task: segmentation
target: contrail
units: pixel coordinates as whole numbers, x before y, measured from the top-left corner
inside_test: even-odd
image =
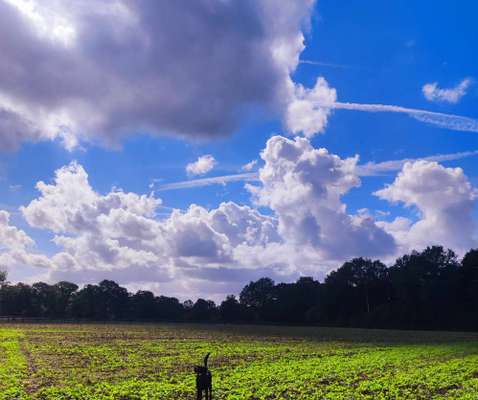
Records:
[[[447,129],[461,131],[478,132],[478,120],[472,118],[449,114],[435,112],[392,105],[374,104],[348,103],[349,102],[335,102],[333,108],[339,109],[363,111],[368,112],[385,112],[404,113],[420,121]]]
[[[180,189],[186,189],[190,188],[207,186],[217,184],[224,184],[228,182],[239,181],[253,181],[258,180],[258,172],[252,172],[250,173],[246,173],[229,175],[207,178],[203,178],[160,185],[156,189],[156,191],[160,191]]]
[[[331,63],[319,61],[307,60],[300,60],[299,62],[300,64],[304,64],[320,66],[334,68],[353,69],[361,69],[361,68],[349,65]]]
[[[439,162],[457,160],[478,155],[478,150],[475,151],[459,152],[458,153],[442,154],[435,155],[418,158],[409,158],[398,160],[393,160],[376,163],[374,162],[369,162],[365,164],[358,165],[357,168],[358,175],[363,176],[374,176],[381,175],[382,173],[398,171],[408,162],[422,161],[432,161]]]
[[[356,171],[359,176],[376,176],[388,172],[399,171],[406,162],[412,162],[422,160],[439,162],[456,160],[478,155],[478,150],[472,151],[435,155],[418,158],[410,158],[386,161],[377,163],[373,162],[369,162],[364,164],[358,165]],[[195,179],[160,185],[154,190],[161,191],[187,189],[231,182],[244,181],[259,181],[259,172],[251,172],[245,173],[228,175],[216,177]]]

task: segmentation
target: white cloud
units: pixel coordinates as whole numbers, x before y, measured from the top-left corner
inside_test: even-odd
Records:
[[[287,104],[284,113],[285,124],[289,132],[293,134],[302,134],[309,138],[324,131],[327,125],[331,112],[335,109],[371,112],[388,112],[405,114],[419,121],[447,129],[461,131],[478,132],[478,120],[472,118],[449,114],[440,113],[394,105],[341,102],[337,101],[336,89],[330,87],[324,77],[319,77],[312,89],[305,88],[300,84],[295,84],[290,80],[289,85],[289,91]]]
[[[397,171],[401,170],[406,163],[422,160],[425,161],[433,161],[440,162],[457,160],[478,155],[478,151],[468,151],[466,152],[462,152],[443,154],[432,155],[414,159],[410,158],[398,160],[392,160],[381,162],[370,162],[357,166],[359,176],[373,176],[388,172]]]
[[[238,127],[241,113],[252,103],[275,113],[279,112],[290,85],[290,75],[295,69],[304,46],[303,27],[307,25],[314,4],[313,0],[303,0],[279,3],[273,0],[243,1],[220,1],[198,0],[193,7],[183,2],[133,1],[119,0],[112,2],[93,0],[86,5],[81,2],[26,0],[0,1],[0,45],[2,52],[0,63],[0,147],[12,148],[25,141],[61,140],[66,148],[72,149],[82,140],[114,144],[124,135],[142,132],[158,135],[173,135],[185,137],[214,137],[230,134]]]
[[[203,155],[198,158],[195,162],[187,164],[186,168],[186,172],[190,175],[200,175],[205,174],[209,172],[217,165],[217,161],[215,159],[212,155]]]
[[[158,191],[162,191],[193,188],[214,185],[221,184],[219,185],[224,185],[229,182],[248,181],[258,181],[258,172],[251,172],[249,173],[233,174],[231,175],[219,176],[208,178],[191,179],[191,180],[177,182],[164,184],[160,185],[155,189]]]
[[[26,265],[35,267],[46,268],[51,267],[51,262],[47,256],[33,252],[33,248],[35,245],[35,241],[22,230],[10,224],[10,214],[6,211],[0,209],[0,270],[6,270],[10,272],[17,267]]]
[[[443,89],[439,87],[437,82],[429,83],[425,84],[422,88],[423,96],[428,100],[434,102],[446,102],[454,104],[458,103],[462,97],[466,95],[468,89],[472,83],[472,78],[465,78],[454,87],[453,88]]]
[[[383,227],[396,237],[401,246],[407,251],[413,248],[420,248],[434,244],[443,245],[459,251],[465,251],[477,244],[473,238],[476,228],[472,213],[478,193],[473,187],[461,168],[446,168],[435,162],[425,161],[407,162],[393,183],[375,193],[380,198],[393,202],[400,202],[409,207],[416,207],[419,213],[419,219],[415,222],[401,217],[390,223],[380,223]]]
[[[226,270],[250,270],[255,277],[255,270],[265,266],[245,265],[239,256],[242,249],[248,248],[257,251],[281,240],[277,232],[277,221],[272,217],[266,216],[251,208],[233,203],[224,203],[210,211],[193,203],[186,211],[175,210],[165,219],[156,218],[156,210],[162,202],[151,195],[141,195],[115,190],[104,195],[95,192],[89,183],[86,171],[76,162],[57,170],[54,181],[50,184],[40,182],[36,185],[41,195],[21,210],[30,226],[55,233],[53,241],[60,249],[55,255],[41,259],[51,272],[51,279],[71,279],[81,283],[86,281],[107,278],[116,279],[124,283],[151,281],[165,283],[175,280],[206,279],[227,280],[230,274]],[[23,251],[21,260],[19,255],[14,259],[9,255],[0,259],[12,265],[30,264],[39,267],[39,261],[31,261],[34,255]],[[217,269],[223,270],[223,279],[218,274]]]
[[[86,171],[76,162],[57,170],[53,183],[37,183],[40,195],[20,210],[30,226],[51,232],[59,251],[51,256],[32,262],[34,254],[23,252],[23,258],[9,259],[11,263],[50,267],[50,279],[69,279],[83,282],[107,277],[129,284],[148,281],[162,283],[174,292],[174,281],[189,282],[212,281],[224,283],[224,288],[236,284],[231,280],[239,280],[243,283],[262,274],[285,278],[307,273],[322,276],[335,262],[351,255],[378,254],[393,250],[393,240],[366,215],[349,215],[340,199],[343,194],[361,183],[355,173],[356,158],[342,160],[323,149],[314,149],[307,139],[290,140],[277,136],[270,139],[261,156],[265,163],[258,176],[258,185],[251,189],[258,204],[269,207],[272,212],[269,217],[250,207],[227,202],[212,210],[193,204],[185,211],[175,210],[166,218],[157,218],[156,211],[161,205],[161,200],[149,195],[142,195],[115,190],[103,195],[96,192],[89,183]]]
[[[241,170],[248,172],[253,170],[256,166],[258,162],[258,160],[256,159],[244,164],[241,168]]]
[[[388,112],[405,114],[419,121],[446,129],[471,132],[478,132],[478,120],[472,118],[455,115],[427,111],[425,110],[409,108],[395,105],[372,104],[341,102],[335,102],[333,108],[338,109],[371,112]]]
[[[16,250],[20,249],[24,249],[33,245],[34,243],[32,239],[23,231],[15,227],[10,225],[10,214],[6,211],[0,209],[0,247],[4,249],[12,249]]]
[[[18,184],[12,184],[8,186],[8,190],[11,192],[17,192],[21,190],[22,189],[22,185]]]
[[[251,172],[249,173],[234,174],[230,175],[218,176],[207,178],[192,179],[185,181],[176,182],[159,185],[156,189],[158,191],[162,191],[193,188],[214,185],[221,184],[219,185],[224,185],[229,182],[248,181],[258,181],[258,172]]]
[[[260,154],[266,165],[259,172],[260,185],[256,186],[248,185],[257,205],[268,207],[274,211],[279,221],[279,233],[289,242],[302,246],[313,246],[322,258],[341,259],[354,255],[376,255],[388,253],[394,250],[393,238],[375,224],[371,218],[358,215],[349,215],[346,211],[346,206],[340,198],[351,189],[360,185],[360,180],[356,173],[357,157],[344,159],[328,153],[326,149],[315,149],[306,138],[297,138],[290,140],[280,136],[275,136],[268,140],[265,150]]]
[[[89,184],[87,175],[84,169],[76,162],[57,170],[53,185],[40,182],[36,186],[42,195],[25,207],[21,207],[21,211],[30,226],[50,231],[56,234],[53,241],[64,250],[51,257],[54,269],[86,270],[111,270],[129,268],[136,266],[151,267],[162,260],[156,255],[161,246],[161,230],[154,221],[155,210],[161,204],[160,200],[150,196],[113,191],[103,196],[95,192]]]
[[[391,160],[380,162],[368,162],[364,164],[360,164],[356,166],[356,171],[357,175],[362,177],[369,176],[374,176],[401,170],[406,163],[420,160],[435,161],[441,162],[457,160],[478,155],[478,151],[469,151],[465,152],[461,152],[444,154],[440,154],[413,159],[409,158],[397,160]],[[156,186],[153,182],[150,186],[151,189],[155,188],[158,191],[162,191],[194,188],[213,185],[224,185],[229,182],[246,181],[259,181],[259,172],[248,172],[246,173],[235,174],[206,178],[192,179],[184,181],[163,184]],[[256,164],[257,160],[245,165],[242,169],[252,163]]]
[[[335,89],[331,88],[323,77],[319,77],[312,89],[305,88],[300,84],[296,84],[285,114],[285,123],[290,133],[297,134],[302,133],[307,137],[311,137],[316,134],[323,132],[327,124],[328,119],[337,97]]]
[[[308,25],[315,2],[311,0],[283,1],[266,0],[226,1],[197,0],[194,8],[183,2],[161,2],[145,0],[107,2],[92,0],[86,6],[80,2],[69,3],[57,0],[9,0],[0,2],[0,46],[2,50],[0,61],[0,149],[11,149],[26,141],[57,140],[70,150],[80,145],[82,141],[115,145],[125,136],[137,132],[185,137],[216,137],[229,134],[237,130],[244,112],[253,105],[282,118],[289,132],[310,137],[323,131],[332,110],[336,108],[369,111],[389,111],[405,113],[421,121],[450,129],[478,132],[478,122],[470,118],[384,105],[366,105],[336,102],[336,92],[320,77],[312,89],[293,82],[291,78],[299,63],[299,57],[304,48],[304,31]],[[469,84],[466,79],[455,89],[432,88],[432,92],[453,100],[455,91],[464,92]]]
[[[356,256],[381,257],[387,259],[411,248],[438,243],[460,250],[472,247],[475,230],[472,213],[477,194],[461,169],[444,168],[435,162],[421,161],[406,163],[394,183],[376,193],[380,198],[393,202],[402,202],[408,207],[416,207],[420,213],[418,222],[400,216],[391,222],[375,221],[373,210],[361,209],[354,215],[348,212],[342,197],[361,184],[357,167],[358,157],[342,159],[324,149],[314,148],[308,139],[276,136],[269,139],[261,155],[264,165],[259,171],[256,184],[247,186],[256,205],[267,208],[267,214],[251,207],[228,202],[210,210],[192,203],[185,211],[173,210],[168,216],[158,217],[157,210],[162,207],[161,200],[153,196],[113,190],[105,194],[98,193],[90,185],[86,171],[77,162],[60,168],[51,183],[38,182],[39,196],[20,210],[30,226],[51,233],[59,251],[50,256],[32,252],[33,241],[22,231],[9,224],[8,213],[0,211],[0,235],[6,248],[0,255],[0,265],[15,268],[26,266],[48,268],[50,280],[67,279],[82,283],[108,278],[137,288],[140,283],[159,286],[162,293],[174,294],[181,297],[203,295],[212,291],[218,297],[238,288],[247,281],[265,275],[280,279],[292,279],[304,273],[320,278],[345,259]],[[378,213],[382,219],[387,214]]]

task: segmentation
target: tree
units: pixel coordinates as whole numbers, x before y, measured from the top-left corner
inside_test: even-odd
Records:
[[[191,310],[190,317],[193,321],[200,322],[205,322],[210,321],[214,319],[216,310],[216,306],[214,302],[210,300],[206,300],[201,298],[199,298],[194,304]]]
[[[462,281],[463,293],[462,293],[465,309],[473,314],[474,309],[474,328],[478,331],[478,249],[473,249],[466,253],[462,261]]]
[[[46,283],[42,282],[38,282],[31,285],[32,295],[33,311],[36,316],[43,317],[53,317],[56,299],[54,287]]]
[[[312,315],[309,311],[318,305],[321,287],[320,283],[311,277],[301,277],[294,283],[282,283],[275,286],[275,300],[273,303],[273,308],[270,312],[275,322],[301,323],[313,320]]]
[[[269,278],[262,278],[254,282],[252,281],[247,285],[243,288],[240,294],[240,303],[247,307],[262,308],[269,302],[274,299],[274,281]]]
[[[220,316],[222,321],[229,322],[233,322],[241,320],[241,306],[240,304],[234,295],[228,295],[224,301],[220,305],[219,310]]]
[[[130,298],[130,317],[134,320],[153,320],[156,316],[156,299],[153,293],[149,291],[138,291]]]
[[[1,271],[0,269],[0,286],[1,286],[8,283],[7,280],[7,272],[5,271]]]
[[[3,313],[3,309],[2,302],[3,304],[2,295],[2,290],[3,286],[7,284],[7,272],[5,271],[1,271],[0,269],[0,315],[4,314]]]
[[[71,304],[72,298],[74,294],[78,289],[78,285],[70,282],[65,281],[61,281],[53,285],[55,296],[55,301],[54,308],[52,313],[55,318],[65,318],[69,316],[71,312]]]
[[[28,285],[23,283],[19,283],[15,285],[5,285],[1,288],[3,312],[6,315],[12,316],[31,317],[36,316],[34,310],[32,299],[33,299],[32,288]]]
[[[252,281],[242,289],[239,296],[240,304],[244,307],[246,316],[247,319],[262,320],[269,320],[274,319],[273,314],[274,302],[276,299],[275,294],[275,285],[273,280],[269,278],[261,278],[254,282]]]
[[[73,317],[91,320],[120,320],[126,318],[137,320],[166,321],[185,320],[201,322],[210,322],[220,319],[227,322],[242,321],[276,322],[293,324],[314,323],[344,326],[360,326],[390,328],[459,329],[478,329],[478,249],[470,250],[459,263],[455,253],[440,246],[431,246],[420,252],[414,251],[399,258],[388,269],[381,261],[362,258],[354,258],[328,274],[322,284],[311,277],[301,277],[296,282],[275,284],[270,278],[263,278],[247,283],[240,293],[239,300],[233,295],[228,296],[217,308],[212,300],[199,299],[195,302],[188,300],[182,303],[175,297],[155,296],[151,291],[140,291],[132,294],[112,280],[104,280],[96,285],[88,284],[80,290],[74,283],[63,281],[53,284],[39,282],[29,285],[22,283],[8,284],[6,273],[0,272],[0,314],[13,316],[60,318]]]
[[[403,322],[407,321],[409,328],[440,328],[453,329],[456,325],[454,320],[459,301],[459,280],[458,269],[459,265],[456,254],[451,250],[446,250],[440,246],[428,247],[421,252],[414,251],[410,254],[400,257],[390,269],[391,282],[394,288],[394,302],[398,307],[394,311],[394,315],[399,315]]]
[[[120,286],[116,282],[109,280],[104,280],[99,283],[98,290],[100,304],[99,305],[102,312],[102,319],[106,319],[117,320],[125,317],[128,309],[129,295],[128,290]]]
[[[330,273],[325,280],[325,285],[327,289],[329,304],[329,317],[334,320],[349,320],[353,315],[363,313],[369,314],[373,309],[387,301],[388,293],[388,274],[386,266],[378,260],[373,261],[369,259],[360,258],[356,258],[345,263],[338,269]]]
[[[99,304],[99,287],[95,285],[88,284],[80,290],[72,295],[71,302],[71,312],[72,316],[77,318],[86,319],[98,320],[102,319],[104,313],[103,308],[101,304]]]
[[[161,320],[168,321],[173,321],[182,319],[186,308],[191,309],[193,305],[192,301],[187,301],[181,304],[177,298],[164,296],[159,296],[156,300],[157,313],[157,317]]]

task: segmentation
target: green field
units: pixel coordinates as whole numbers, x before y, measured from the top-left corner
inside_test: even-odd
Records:
[[[206,352],[212,352],[210,364],[214,377],[214,399],[443,399],[478,399],[478,338],[477,334],[422,332],[405,332],[355,329],[180,325],[167,324],[159,325],[4,325],[0,326],[0,399],[194,399],[194,386],[193,365],[198,364]]]

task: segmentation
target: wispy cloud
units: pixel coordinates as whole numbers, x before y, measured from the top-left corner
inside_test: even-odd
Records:
[[[408,158],[397,160],[391,160],[377,163],[373,162],[369,162],[358,166],[358,174],[361,176],[373,176],[380,175],[384,173],[397,171],[402,169],[406,162],[412,162],[422,160],[440,162],[457,160],[478,155],[478,150],[474,151],[460,152],[454,153],[433,155],[419,158]]]
[[[10,184],[8,188],[10,192],[17,192],[21,190],[22,189],[22,185],[18,184],[12,184],[11,186]]]
[[[219,184],[224,184],[228,182],[241,181],[251,181],[258,180],[258,172],[252,172],[250,173],[246,173],[229,175],[207,178],[203,178],[177,182],[165,184],[159,186],[154,190],[161,191],[193,188]]]
[[[478,120],[472,118],[449,114],[440,113],[417,109],[403,107],[394,105],[374,104],[353,103],[343,102],[335,102],[333,108],[338,109],[353,110],[369,112],[389,112],[406,114],[420,121],[447,129],[455,130],[459,131],[478,132]]]
[[[241,170],[246,171],[252,171],[257,164],[259,160],[255,159],[245,164],[241,167]]]
[[[423,94],[427,100],[435,102],[446,102],[450,103],[455,104],[459,102],[463,96],[465,96],[469,87],[472,83],[472,78],[465,78],[454,87],[450,88],[441,88],[438,86],[438,82],[428,83],[423,86],[422,89]]]
[[[478,155],[478,150],[474,151],[461,152],[446,154],[441,154],[417,158],[408,158],[397,160],[393,160],[376,163],[370,162],[357,166],[357,174],[360,176],[376,176],[386,173],[400,170],[406,162],[411,162],[420,160],[433,161],[439,162],[456,160]],[[163,191],[185,189],[195,188],[219,184],[225,184],[229,182],[246,181],[255,181],[259,180],[259,175],[257,171],[248,173],[234,174],[208,178],[203,178],[164,184],[160,185],[155,188],[156,191]]]
[[[299,63],[302,64],[314,65],[317,66],[334,68],[349,69],[361,69],[361,68],[349,65],[331,63],[319,61],[309,60],[300,60]]]

